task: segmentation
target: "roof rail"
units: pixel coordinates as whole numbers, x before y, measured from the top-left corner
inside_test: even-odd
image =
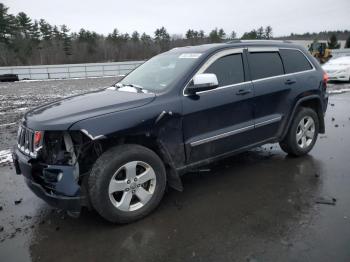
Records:
[[[255,43],[260,42],[275,43],[273,42],[278,43],[292,43],[291,41],[285,40],[273,40],[261,39],[257,39],[245,40],[235,39],[237,40],[233,40],[226,42],[226,44],[243,43]]]

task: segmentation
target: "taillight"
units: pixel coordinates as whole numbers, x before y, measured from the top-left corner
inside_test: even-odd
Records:
[[[326,85],[329,79],[329,77],[327,73],[324,73],[323,76],[323,81]]]
[[[40,144],[43,136],[43,132],[41,131],[35,131],[34,136],[34,143],[35,147],[38,147]]]

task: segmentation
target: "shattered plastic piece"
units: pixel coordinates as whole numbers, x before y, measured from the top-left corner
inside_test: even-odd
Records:
[[[335,205],[337,200],[335,199],[337,198],[323,197],[318,197],[320,198],[316,199],[316,203],[320,204]]]
[[[14,201],[15,205],[17,205],[21,203],[23,199],[21,198],[18,200]]]

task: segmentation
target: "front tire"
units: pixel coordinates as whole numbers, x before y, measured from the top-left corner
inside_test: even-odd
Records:
[[[317,139],[318,134],[319,130],[319,122],[317,114],[313,109],[309,108],[301,107],[295,116],[293,120],[286,136],[280,143],[280,147],[284,151],[290,155],[295,156],[301,156],[307,154],[313,147]]]
[[[93,167],[89,179],[89,194],[92,205],[99,214],[108,221],[115,223],[129,223],[142,218],[154,210],[158,205],[163,197],[166,185],[166,173],[164,165],[156,153],[149,149],[139,145],[119,145],[105,152],[98,158]]]

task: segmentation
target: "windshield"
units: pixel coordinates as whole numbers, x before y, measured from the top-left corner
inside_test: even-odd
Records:
[[[151,92],[161,92],[166,90],[170,88],[172,84],[179,80],[195,62],[199,58],[201,54],[197,53],[183,53],[185,54],[177,53],[163,53],[165,54],[158,55],[149,60],[137,68],[129,74],[122,80],[117,84],[126,85],[138,86]]]

